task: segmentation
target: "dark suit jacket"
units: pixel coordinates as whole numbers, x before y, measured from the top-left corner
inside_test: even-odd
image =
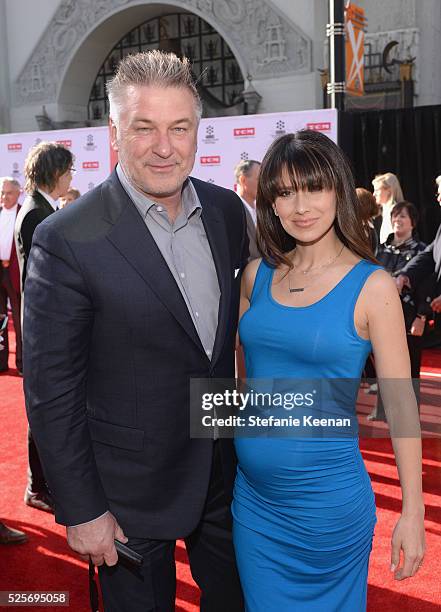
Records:
[[[199,522],[207,492],[213,447],[212,439],[190,439],[189,406],[190,378],[234,377],[234,344],[238,316],[240,273],[248,254],[244,212],[233,192],[192,178],[202,205],[202,218],[213,256],[221,289],[218,328],[211,362],[206,356],[179,288],[143,220],[114,173],[105,182],[40,225],[35,232],[26,285],[24,332],[24,377],[28,416],[51,491],[55,498],[57,522],[73,525],[91,520],[110,508],[128,535],[158,539],[171,539],[188,535]],[[231,490],[235,470],[232,440],[220,440],[225,477]]]
[[[423,251],[410,261],[408,265],[403,268],[401,272],[409,277],[412,287],[416,286],[429,277],[434,274],[436,283],[435,292],[435,297],[441,293],[441,225],[433,242]]]
[[[256,227],[254,223],[253,219],[249,211],[246,207],[242,202],[243,207],[245,212],[247,229],[247,233],[249,242],[249,261],[261,257],[261,255],[258,249],[256,239]]]
[[[15,243],[15,239],[13,239],[9,261],[9,272],[12,284],[12,285],[17,293],[20,293],[20,277],[19,266],[16,249]],[[19,204],[17,207],[17,217],[20,210],[21,206]],[[3,273],[3,269],[0,265],[0,275],[4,274]],[[0,207],[0,215],[2,210]]]
[[[27,264],[31,248],[33,235],[36,228],[40,223],[55,211],[49,202],[36,190],[32,195],[27,196],[17,216],[15,227],[15,243],[19,266],[21,282],[21,288],[23,292],[26,273]]]

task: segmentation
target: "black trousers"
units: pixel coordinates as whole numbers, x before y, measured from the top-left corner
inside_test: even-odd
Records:
[[[185,542],[193,578],[201,590],[200,608],[202,612],[241,612],[245,609],[234,554],[231,531],[232,521],[230,509],[224,494],[224,486],[218,445],[215,441],[212,470],[209,489],[203,514],[200,523],[194,532],[185,538]],[[140,570],[132,569],[120,563],[111,568],[104,565],[99,568],[99,576],[104,603],[104,612],[175,612],[176,579],[175,560],[175,541],[154,540],[130,538],[127,545],[143,555],[144,563]]]
[[[47,494],[49,492],[38,451],[30,429],[28,427],[28,481],[27,488],[34,493],[42,493]]]
[[[12,283],[8,267],[0,270],[0,314],[7,314],[7,299],[9,298],[12,312],[12,316],[16,338],[16,366],[18,370],[22,371],[22,340],[20,314],[20,306],[21,298],[20,293],[16,291]],[[9,347],[8,334],[6,330],[3,334],[4,338],[4,350],[0,352],[0,370],[6,370],[8,366]]]

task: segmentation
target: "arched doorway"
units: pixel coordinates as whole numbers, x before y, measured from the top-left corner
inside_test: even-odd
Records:
[[[156,49],[175,52],[178,56],[186,56],[191,60],[193,73],[206,106],[213,107],[220,113],[237,104],[244,87],[244,79],[238,63],[227,43],[209,23],[196,15],[186,12],[175,12],[154,17],[137,26],[124,35],[112,49],[102,64],[92,87],[88,103],[88,119],[98,121],[106,117],[108,112],[108,104],[106,94],[106,84],[112,77],[120,60],[129,54]]]

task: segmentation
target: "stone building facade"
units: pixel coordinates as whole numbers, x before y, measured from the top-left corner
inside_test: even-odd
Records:
[[[261,113],[319,108],[324,104],[319,69],[324,68],[326,53],[325,34],[328,12],[328,0],[158,0],[40,0],[0,0],[0,132],[33,131],[42,126],[71,126],[103,123],[106,118],[95,109],[91,115],[91,97],[97,78],[112,50],[129,33],[147,23],[172,23],[164,20],[171,15],[196,18],[220,41],[226,56],[216,60],[214,43],[206,39],[213,66],[206,67],[202,79],[211,74],[205,107],[207,115],[240,114],[247,110]],[[413,58],[413,74],[415,81],[415,105],[441,104],[441,80],[439,75],[441,3],[437,0],[359,0],[357,4],[365,9],[367,18],[367,36],[372,56],[380,57],[389,41],[398,41],[387,60]],[[218,72],[233,64],[238,67],[230,71],[242,85],[234,92],[225,75],[224,100],[217,85]],[[162,44],[175,40],[177,35],[162,35]],[[244,103],[243,91],[251,95],[246,110]],[[225,92],[233,94],[229,103],[225,104]]]

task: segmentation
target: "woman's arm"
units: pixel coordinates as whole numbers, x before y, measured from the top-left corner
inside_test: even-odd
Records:
[[[373,273],[366,283],[361,296],[361,311],[364,312],[366,328],[373,347],[377,374],[392,438],[402,493],[402,513],[392,535],[392,557],[391,570],[395,572],[395,578],[401,580],[415,574],[423,558],[425,549],[424,522],[424,508],[422,492],[422,465],[421,436],[417,404],[411,381],[410,365],[402,307],[394,282],[386,272],[380,270]],[[400,568],[400,550],[404,553],[403,563]]]
[[[258,267],[261,261],[261,257],[257,259],[252,260],[246,267],[243,273],[241,281],[240,301],[239,310],[239,321],[250,306],[250,299]],[[240,341],[239,330],[236,335],[236,374],[239,379],[245,379],[246,375],[245,360],[242,346]]]
[[[259,258],[251,261],[246,267],[243,273],[241,281],[240,301],[239,312],[239,322],[245,312],[249,309],[250,305],[250,300],[258,268],[263,258]]]

